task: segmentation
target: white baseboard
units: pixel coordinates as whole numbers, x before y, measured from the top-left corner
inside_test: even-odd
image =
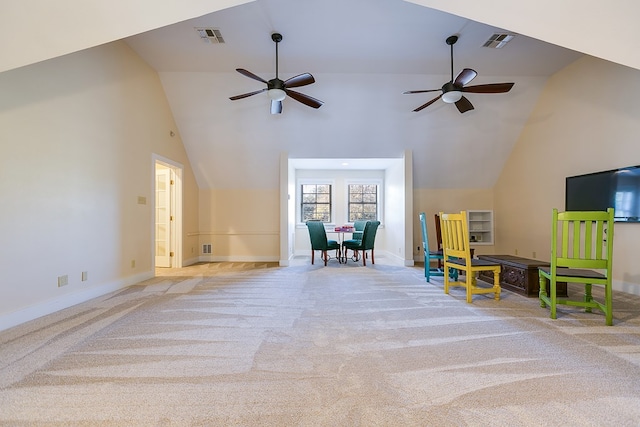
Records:
[[[278,262],[281,260],[277,257],[269,256],[213,256],[199,256],[199,262]]]
[[[194,258],[184,259],[183,260],[183,267],[184,267],[196,264],[201,261],[200,260],[199,257],[192,257]]]
[[[154,277],[154,272],[148,271],[113,282],[101,285],[72,294],[35,304],[13,312],[0,315],[0,331],[19,325],[38,318],[70,307],[90,300]]]
[[[612,283],[612,287],[613,291],[623,292],[634,295],[640,296],[640,285],[636,284],[628,283],[614,279]],[[614,314],[615,312],[615,306],[614,308]]]

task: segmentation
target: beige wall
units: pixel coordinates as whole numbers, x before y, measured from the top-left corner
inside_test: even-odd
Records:
[[[512,254],[517,250],[521,256],[532,257],[534,253],[538,259],[548,260],[550,252],[551,220],[551,208],[564,209],[565,177],[574,175],[640,164],[640,102],[640,71],[590,57],[584,57],[550,78],[495,187],[496,235],[496,251]],[[614,277],[616,288],[635,293],[640,292],[640,268],[637,251],[640,240],[640,224],[616,223],[615,228],[614,255]]]
[[[197,229],[198,197],[195,180],[179,136],[171,137],[170,132],[176,128],[157,74],[123,43],[117,42],[0,74],[0,121],[2,154],[0,160],[2,207],[0,211],[0,256],[3,268],[3,279],[0,283],[0,329],[105,293],[152,275],[153,163],[153,153],[185,165],[183,193],[185,203],[183,227],[185,232]],[[68,275],[68,286],[58,287],[57,277]],[[81,281],[82,271],[88,271],[88,281]],[[137,203],[140,196],[146,198],[146,204]],[[189,245],[191,238],[185,237],[185,245]]]
[[[494,210],[493,189],[414,189],[414,209],[413,246],[414,258],[421,261],[423,257],[422,252],[416,249],[422,246],[421,228],[418,216],[419,212],[425,212],[427,220],[427,228],[429,245],[432,250],[436,249],[435,221],[434,215],[440,212],[453,213],[465,210]],[[495,253],[493,245],[473,245],[476,255]],[[499,215],[494,211],[494,223],[499,219]]]
[[[203,244],[212,244],[212,254],[200,256],[202,260],[221,261],[279,261],[280,239],[279,229],[280,219],[280,192],[278,187],[271,189],[228,189],[212,190],[204,189],[200,190],[200,219],[199,248],[201,252]]]

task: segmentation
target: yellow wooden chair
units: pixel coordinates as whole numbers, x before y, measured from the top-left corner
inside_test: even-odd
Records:
[[[613,324],[612,301],[612,269],[614,209],[610,208],[606,211],[568,212],[559,213],[557,209],[553,209],[552,218],[552,242],[550,267],[539,267],[540,290],[539,290],[540,307],[550,306],[550,318],[557,319],[557,304],[584,307],[586,312],[591,312],[593,307],[599,309],[605,314],[605,322],[609,327]],[[583,300],[575,300],[557,297],[557,282],[580,283],[585,285]],[[594,300],[591,289],[594,284],[604,286],[604,302]],[[550,291],[547,295],[547,285]]]
[[[469,243],[469,235],[466,211],[462,211],[458,214],[448,214],[440,212],[441,229],[444,260],[444,270],[451,269],[457,270],[465,276],[464,281],[460,280],[462,275],[458,275],[458,279],[453,281],[449,274],[444,274],[444,292],[448,295],[450,286],[460,286],[466,288],[466,302],[471,303],[473,294],[482,294],[493,293],[499,301],[501,289],[499,283],[499,278],[501,269],[501,265],[489,261],[472,258]],[[478,271],[493,271],[494,282],[492,287],[482,287],[478,286],[475,276]]]

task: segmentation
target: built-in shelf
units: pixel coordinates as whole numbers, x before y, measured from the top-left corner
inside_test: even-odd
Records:
[[[493,231],[494,227],[493,220],[493,210],[468,210],[467,215],[469,230],[470,243],[473,245],[494,245],[494,235]]]

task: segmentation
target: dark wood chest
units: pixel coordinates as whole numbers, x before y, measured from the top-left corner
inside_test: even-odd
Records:
[[[508,255],[479,255],[478,258],[501,264],[501,270],[499,283],[502,288],[519,293],[528,297],[537,297],[539,292],[539,284],[538,267],[550,266],[548,262]],[[479,273],[479,279],[493,283],[493,273],[489,271],[483,271]],[[557,285],[557,295],[567,297],[567,284],[558,282]]]

